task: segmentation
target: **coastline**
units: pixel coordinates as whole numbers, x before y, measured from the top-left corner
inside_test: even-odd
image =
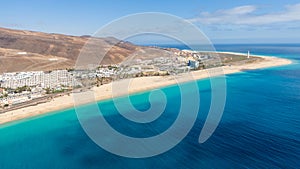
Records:
[[[178,79],[180,79],[180,82],[186,82],[193,79],[198,80],[207,78],[211,77],[209,73],[215,70],[213,69],[223,70],[224,75],[242,72],[246,70],[252,70],[280,66],[287,65],[292,63],[292,61],[287,59],[275,57],[263,56],[254,56],[263,58],[262,61],[238,65],[225,66],[221,67],[203,70],[195,71],[190,72],[193,77],[190,79],[185,78],[184,74],[176,75],[176,79],[172,76],[160,76],[142,77],[130,79],[126,79],[122,80],[112,83],[103,85],[99,87],[93,87],[90,91],[79,93],[74,93],[55,98],[51,101],[39,104],[32,106],[26,107],[16,110],[6,112],[0,115],[0,124],[2,124],[47,113],[51,112],[65,109],[73,107],[75,103],[74,98],[82,104],[88,103],[96,100],[99,101],[109,99],[127,94],[131,94],[149,90],[157,88],[176,84]],[[130,82],[128,90],[122,90],[123,88],[114,88],[113,93],[112,91],[113,85],[126,85]],[[94,100],[89,97],[89,100],[81,96],[79,101],[75,95],[83,95],[86,94],[94,94]],[[231,54],[237,54],[239,53],[227,52]],[[223,53],[222,51],[217,53]],[[114,90],[119,89],[121,90]]]

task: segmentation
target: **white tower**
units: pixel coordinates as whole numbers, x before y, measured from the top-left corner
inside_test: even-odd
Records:
[[[249,60],[250,56],[250,51],[248,51],[247,57]]]

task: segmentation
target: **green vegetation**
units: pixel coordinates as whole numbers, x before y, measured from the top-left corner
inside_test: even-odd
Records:
[[[67,70],[66,68],[67,72],[71,72],[75,70],[74,68],[67,68]]]
[[[51,89],[50,88],[46,88],[46,90],[45,88],[46,94],[50,94],[51,93]]]
[[[19,87],[14,90],[14,93],[22,93],[24,91],[29,91],[30,93],[31,89],[31,88],[27,86],[22,86],[24,87]]]
[[[65,89],[55,89],[45,88],[46,94],[52,94],[63,93],[69,90]]]
[[[109,70],[114,70],[112,69],[116,70],[118,67],[110,65],[107,67]]]
[[[4,98],[8,97],[8,94],[6,93],[2,95],[1,94],[0,98]]]

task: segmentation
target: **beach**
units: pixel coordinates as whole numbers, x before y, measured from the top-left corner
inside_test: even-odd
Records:
[[[142,77],[130,79],[126,79],[114,82],[109,84],[105,84],[98,87],[94,87],[90,90],[80,93],[73,93],[69,95],[66,95],[52,99],[51,101],[32,106],[26,107],[20,109],[7,112],[0,114],[0,124],[35,116],[55,111],[73,107],[74,105],[83,104],[95,101],[99,101],[116,97],[128,94],[131,94],[158,88],[179,83],[186,82],[192,80],[198,80],[211,77],[241,72],[247,70],[252,70],[271,67],[286,65],[293,63],[291,60],[280,58],[274,57],[258,56],[263,58],[263,60],[256,62],[238,65],[225,66],[221,67],[202,70],[197,71],[193,71],[189,73],[176,75],[177,76],[162,76]],[[91,94],[95,97],[89,97]]]

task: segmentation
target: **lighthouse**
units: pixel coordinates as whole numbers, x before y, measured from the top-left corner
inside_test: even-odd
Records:
[[[250,51],[248,50],[247,58],[249,59],[250,57]]]

